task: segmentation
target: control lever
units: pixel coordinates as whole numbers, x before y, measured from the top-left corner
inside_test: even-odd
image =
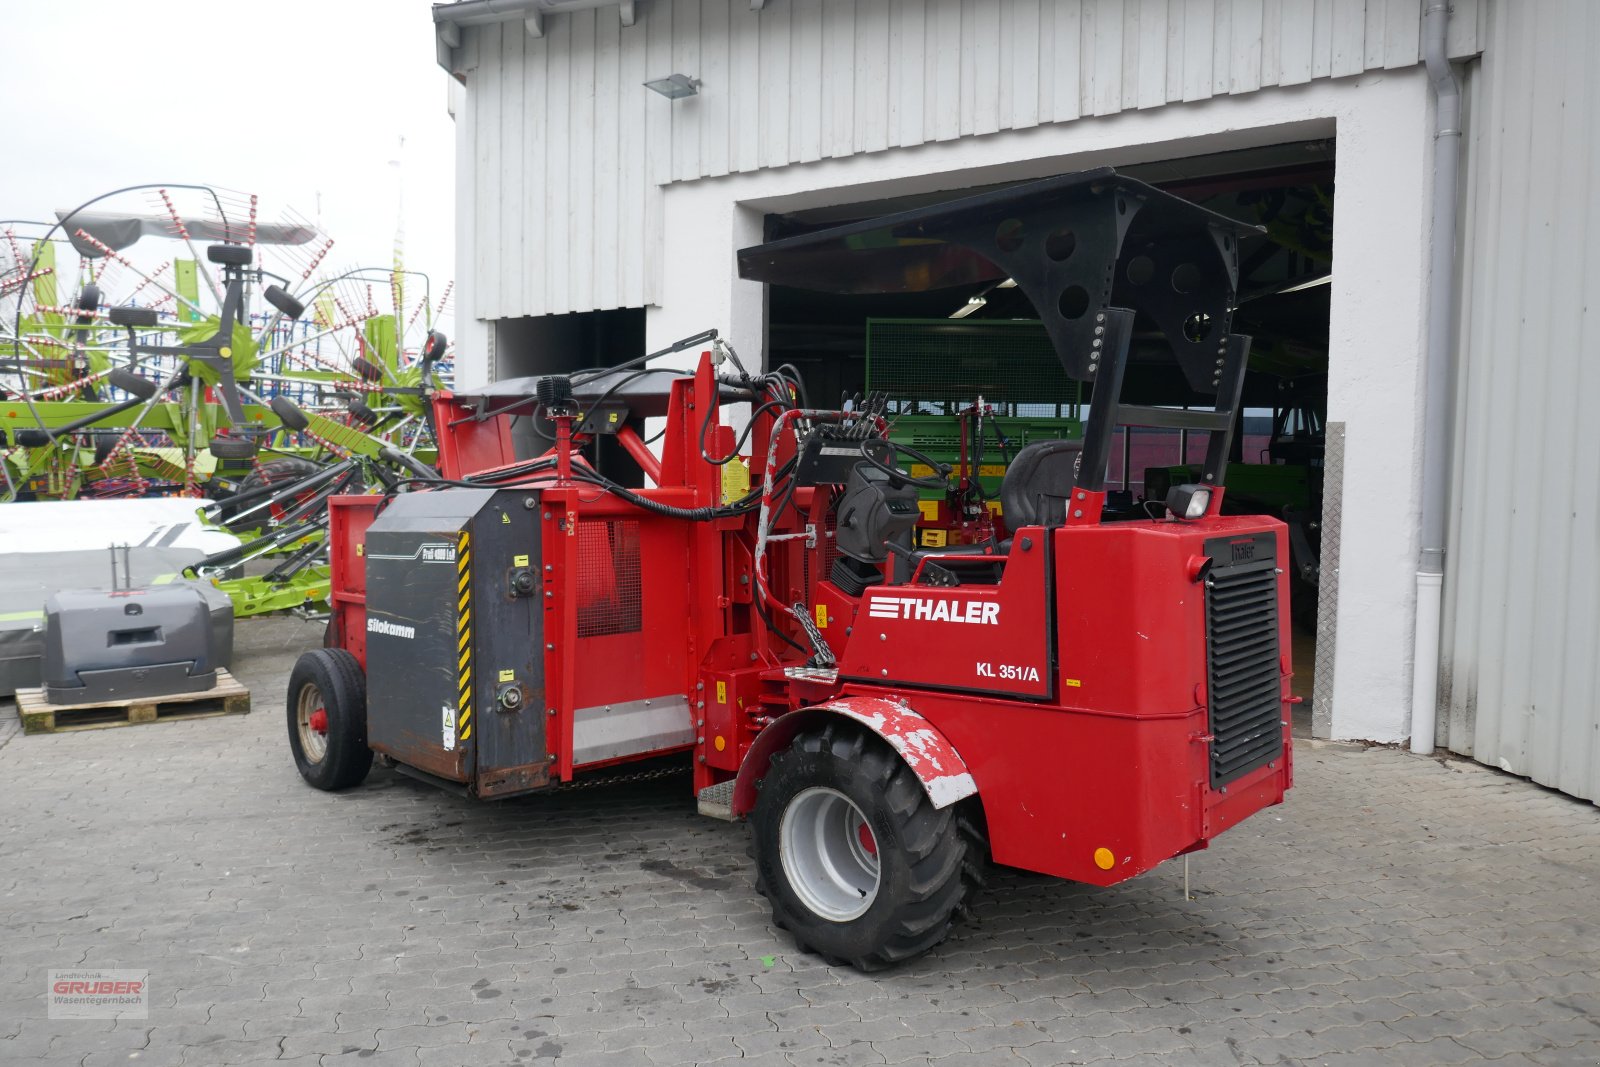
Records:
[[[960,584],[955,572],[929,559],[919,559],[915,551],[897,542],[890,541],[885,544],[891,554],[898,556],[905,560],[917,584],[941,587],[954,587]]]
[[[847,427],[847,436],[859,440],[869,437],[876,431],[877,420],[882,416],[887,404],[886,393],[876,392],[869,393],[863,402],[860,392],[856,393],[854,409],[857,417]]]

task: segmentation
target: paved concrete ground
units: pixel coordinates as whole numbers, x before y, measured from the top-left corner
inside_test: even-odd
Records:
[[[361,789],[331,797],[301,785],[285,749],[281,687],[297,651],[316,642],[320,627],[277,619],[240,625],[240,674],[256,691],[254,715],[50,736],[0,736],[0,1063],[475,1065],[692,1064],[739,1059],[771,1067],[934,1062],[945,1067],[1122,1061],[1156,1063],[1596,1064],[1600,1054],[1600,810],[1469,764],[1374,750],[1301,745],[1293,800],[1231,832],[1192,865],[1196,899],[1183,900],[1180,862],[1110,891],[1005,873],[980,906],[980,919],[929,956],[888,975],[865,977],[801,956],[771,927],[746,865],[744,830],[695,817],[684,779],[493,804],[471,804],[384,771]],[[146,1021],[47,1021],[43,999],[48,968],[148,967],[153,995]]]

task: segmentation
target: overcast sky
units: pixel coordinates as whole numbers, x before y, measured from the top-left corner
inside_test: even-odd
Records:
[[[251,4],[213,0],[4,0],[0,48],[0,218],[44,218],[117,187],[145,182],[206,183],[260,196],[264,220],[290,207],[321,225],[337,243],[327,262],[340,267],[390,262],[403,174],[405,265],[431,274],[436,295],[453,274],[453,127],[448,114],[446,74],[436,65],[429,0],[280,0]]]

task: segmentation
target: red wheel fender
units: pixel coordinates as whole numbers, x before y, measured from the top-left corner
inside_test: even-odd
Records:
[[[781,716],[757,735],[736,776],[732,808],[735,815],[745,816],[755,807],[758,781],[765,775],[773,754],[786,746],[803,730],[825,723],[829,718],[844,718],[861,724],[889,743],[919,779],[935,808],[943,808],[977,793],[977,787],[966,764],[952,744],[929,721],[901,701],[872,697],[843,697]]]

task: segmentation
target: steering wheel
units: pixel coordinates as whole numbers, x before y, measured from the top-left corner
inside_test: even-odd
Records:
[[[917,488],[942,491],[949,488],[947,480],[951,467],[935,460],[910,446],[897,443],[885,438],[871,437],[862,440],[860,448],[863,457],[869,465],[897,480]],[[939,473],[935,478],[918,478],[874,456],[870,447],[875,444],[883,445],[894,460],[898,461],[898,454],[903,453],[925,464]]]

